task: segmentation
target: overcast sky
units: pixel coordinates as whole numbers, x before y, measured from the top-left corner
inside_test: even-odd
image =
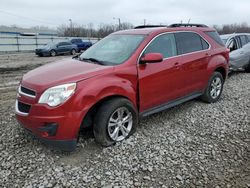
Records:
[[[218,24],[218,25],[225,24],[247,22],[250,26],[250,0],[168,0],[88,0],[14,0],[0,0],[0,25],[15,25],[26,27],[41,25],[47,26],[54,28],[62,24],[69,24],[69,19],[72,19],[75,24],[86,25],[89,23],[93,23],[97,27],[100,23],[113,24],[117,24],[118,20],[112,18],[120,18],[122,22],[129,22],[135,25],[142,25],[145,18],[147,24],[168,24],[182,21],[187,22],[190,18],[192,23],[201,23],[209,25]]]

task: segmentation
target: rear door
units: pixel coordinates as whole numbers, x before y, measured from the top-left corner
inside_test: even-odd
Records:
[[[246,45],[246,41],[244,40],[242,36],[237,36],[230,39],[228,47],[230,50],[230,65],[234,67],[235,68],[239,68],[243,67],[247,62],[248,64],[248,57],[247,53],[243,47],[242,48],[242,44],[245,45]]]
[[[198,34],[193,32],[176,32],[175,35],[177,47],[178,56],[178,60],[177,60],[180,65],[180,69],[181,73],[179,76],[180,85],[178,86],[180,96],[185,96],[193,94],[200,92],[204,89],[204,82],[207,78],[203,75],[206,75],[207,65],[210,57],[209,50],[209,43]]]
[[[249,47],[246,47],[246,46],[248,43],[248,39],[246,35],[240,35],[239,37],[241,42],[242,50],[242,61],[240,62],[240,66],[243,67],[248,64],[250,59],[249,58],[250,56],[249,51]]]

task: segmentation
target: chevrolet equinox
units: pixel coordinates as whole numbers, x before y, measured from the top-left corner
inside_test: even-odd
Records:
[[[224,82],[227,76],[228,70],[229,51],[223,44],[217,32],[213,29],[201,24],[173,24],[167,27],[163,26],[141,26],[134,29],[116,32],[102,39],[79,56],[71,59],[66,59],[48,64],[31,71],[24,75],[20,82],[15,107],[16,117],[19,123],[29,132],[44,142],[63,150],[70,151],[75,149],[79,133],[81,129],[92,126],[95,140],[103,146],[110,146],[127,138],[135,132],[139,117],[147,116],[161,111],[192,99],[199,97],[205,102],[210,103],[217,102],[222,93]]]

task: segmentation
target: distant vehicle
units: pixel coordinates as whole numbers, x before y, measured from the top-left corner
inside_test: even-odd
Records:
[[[230,59],[229,61],[230,71],[235,71],[240,69],[244,69],[248,72],[250,72],[250,33],[237,33],[233,34],[221,35],[221,37],[223,41],[226,46],[230,51]]]
[[[50,42],[52,43],[49,43],[43,47],[35,50],[35,53],[39,56],[56,56],[56,55],[69,53],[73,55],[78,51],[77,45],[73,44],[70,42],[60,42],[56,43]]]
[[[89,48],[91,45],[92,47],[92,42],[86,41],[82,41],[82,39],[71,39],[71,41],[70,42],[76,45],[77,45],[78,49],[78,52],[82,51],[80,50],[85,50]]]

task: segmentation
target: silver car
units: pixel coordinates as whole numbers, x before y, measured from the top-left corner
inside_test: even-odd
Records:
[[[250,33],[235,33],[233,34],[221,35],[221,38],[226,46],[230,51],[230,55],[229,53],[230,59],[229,63],[230,65],[230,69],[231,71],[235,71],[240,69],[244,69],[248,72],[250,72]]]

